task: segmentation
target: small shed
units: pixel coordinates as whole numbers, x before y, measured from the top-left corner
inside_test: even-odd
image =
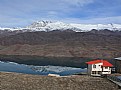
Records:
[[[111,74],[111,68],[113,65],[106,60],[95,60],[91,61],[85,63],[88,64],[88,68],[87,71],[89,75],[95,76],[99,76],[104,75]]]
[[[119,58],[115,58],[115,68],[117,73],[121,73],[121,57],[117,57]]]

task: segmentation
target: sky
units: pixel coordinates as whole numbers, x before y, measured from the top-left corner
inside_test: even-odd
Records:
[[[74,23],[93,24],[103,24],[114,23],[121,24],[121,0],[0,0],[0,27],[24,27],[36,21],[45,20],[57,21],[61,21],[67,23]]]

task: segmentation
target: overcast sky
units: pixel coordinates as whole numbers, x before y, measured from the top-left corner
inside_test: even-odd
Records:
[[[88,23],[92,24],[97,23],[105,23],[103,24],[110,23],[116,23],[121,24],[121,0],[0,0],[0,27],[23,27],[30,24],[35,21],[40,20],[51,20],[58,21],[56,20],[62,21],[68,23]]]

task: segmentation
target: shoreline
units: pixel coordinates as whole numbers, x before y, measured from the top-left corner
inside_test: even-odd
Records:
[[[48,66],[46,65],[60,66],[75,67],[80,68],[80,66],[83,68],[87,67],[86,63],[84,62],[87,62],[91,60],[95,60],[92,58],[88,58],[84,57],[86,58],[82,57],[48,57],[38,56],[24,55],[0,55],[0,61],[7,61],[14,62],[20,64],[32,65],[39,66]],[[113,59],[107,58],[109,59],[105,59],[111,62],[112,63],[114,63]],[[96,57],[95,59],[97,59]]]

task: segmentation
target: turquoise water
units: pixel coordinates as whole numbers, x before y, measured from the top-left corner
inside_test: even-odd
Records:
[[[21,73],[32,74],[47,75],[51,73],[52,74],[58,74],[62,76],[67,75],[71,75],[77,73],[82,73],[80,72],[86,73],[87,69],[77,68],[71,67],[57,66],[49,66],[51,65],[43,66],[38,66],[30,65],[20,64],[12,62],[4,62],[0,61],[0,71],[3,72],[14,72]]]

